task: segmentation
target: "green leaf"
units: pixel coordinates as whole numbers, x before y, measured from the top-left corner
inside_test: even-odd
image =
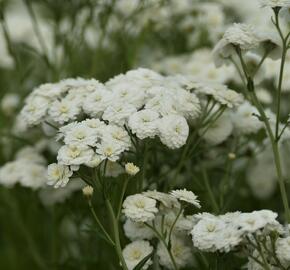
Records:
[[[145,257],[135,266],[133,270],[141,270],[142,268],[151,257],[152,257],[153,253],[152,251],[150,254]]]

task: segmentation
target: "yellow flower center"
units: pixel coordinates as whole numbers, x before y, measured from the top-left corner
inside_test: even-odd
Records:
[[[134,251],[133,249],[131,255],[133,259],[138,260],[140,258],[141,254],[142,254],[140,250],[135,249]]]
[[[209,225],[208,223],[206,227],[208,232],[214,232],[216,228],[215,224],[210,223]]]

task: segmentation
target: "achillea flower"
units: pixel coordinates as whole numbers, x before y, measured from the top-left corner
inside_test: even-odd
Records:
[[[156,200],[152,199],[140,194],[136,194],[134,195],[128,196],[123,203],[123,212],[127,218],[129,218],[134,221],[137,222],[147,222],[152,220],[155,218],[155,214],[159,211],[158,210],[156,206]]]
[[[185,189],[181,190],[181,189],[179,190],[172,190],[170,194],[177,199],[182,202],[186,202],[195,206],[198,208],[200,208],[201,207],[196,195],[191,191],[189,191]]]

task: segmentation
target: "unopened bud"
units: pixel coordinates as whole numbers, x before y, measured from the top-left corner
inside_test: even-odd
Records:
[[[132,163],[126,163],[125,165],[125,169],[126,173],[132,176],[136,175],[140,170],[140,168]]]
[[[92,197],[94,190],[92,186],[86,185],[88,186],[86,186],[82,189],[83,193],[84,196],[88,199],[90,199]]]
[[[232,160],[236,159],[236,154],[231,152],[232,153],[228,153],[228,157],[231,161]]]

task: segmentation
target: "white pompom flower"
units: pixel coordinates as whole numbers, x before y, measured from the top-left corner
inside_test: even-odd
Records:
[[[124,248],[122,252],[127,266],[129,270],[133,270],[136,265],[146,257],[153,252],[153,248],[148,241],[141,240],[137,240],[129,244]],[[141,269],[148,269],[148,267],[152,264],[152,260],[150,258]]]
[[[169,148],[174,149],[182,147],[185,144],[189,134],[189,127],[185,118],[181,116],[175,115],[168,115],[170,116],[166,116],[159,120],[159,122],[158,127],[159,125],[160,138],[161,142]]]
[[[86,146],[70,145],[65,145],[60,148],[58,152],[57,159],[59,164],[68,165],[82,165],[87,163],[90,162],[94,154],[94,152],[92,148]]]
[[[127,218],[129,218],[134,221],[137,222],[147,222],[152,220],[155,218],[155,214],[159,211],[158,210],[156,206],[156,200],[152,199],[140,194],[136,194],[134,195],[128,196],[123,203],[123,212]]]
[[[128,123],[129,128],[131,129],[132,133],[136,135],[139,139],[152,138],[158,134],[158,130],[157,121],[159,118],[159,113],[149,109],[145,109],[135,113],[130,116]]]
[[[185,202],[193,205],[198,208],[200,208],[201,207],[196,195],[191,191],[189,191],[185,189],[181,189],[179,190],[174,190],[170,192],[171,195],[177,199],[182,202]]]
[[[69,181],[69,180],[73,173],[69,168],[68,166],[54,163],[48,166],[47,172],[47,176],[48,180],[47,183],[48,185],[52,185],[56,188],[61,187],[67,186],[66,185]]]
[[[199,131],[200,136],[202,136],[205,141],[212,145],[217,145],[225,141],[232,133],[233,129],[233,125],[230,118],[228,114],[222,114],[215,122],[211,123],[209,127],[206,127],[200,130]]]
[[[274,8],[278,7],[282,8],[286,8],[290,7],[290,0],[260,0],[260,6],[263,7],[267,7]]]

